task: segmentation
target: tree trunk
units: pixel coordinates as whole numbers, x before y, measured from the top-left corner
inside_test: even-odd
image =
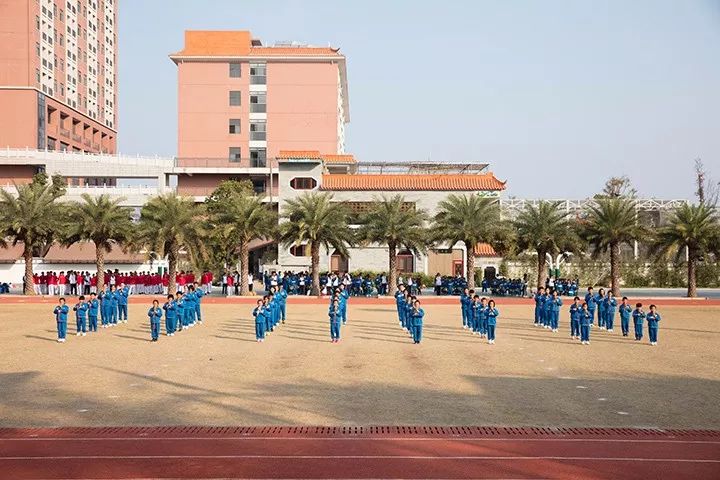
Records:
[[[475,263],[474,244],[470,244],[467,242],[465,242],[466,252],[466,275],[467,285],[468,289],[473,290],[475,289]]]
[[[168,271],[169,277],[168,294],[174,294],[177,290],[177,288],[175,279],[177,270],[178,247],[174,245],[169,249],[167,256],[168,256]]]
[[[33,266],[32,262],[33,258],[32,251],[32,247],[27,244],[24,245],[23,256],[25,265],[24,280],[24,289],[23,291],[24,295],[35,295],[33,273]]]
[[[311,294],[320,297],[320,280],[319,263],[320,259],[319,250],[320,246],[317,242],[313,241],[311,244],[311,261],[312,283],[312,287]]]
[[[249,291],[248,279],[249,267],[249,253],[248,242],[244,240],[240,240],[240,260],[241,264],[240,281],[240,294],[244,296],[244,295],[248,295]]]
[[[538,289],[545,286],[542,278],[546,259],[546,252],[537,249],[537,279],[536,286]]]
[[[97,289],[98,293],[104,290],[104,249],[96,244],[96,267],[97,285]]]
[[[688,249],[688,255],[687,278],[687,296],[692,298],[697,296],[696,261],[697,262],[695,253],[694,249]]]
[[[610,244],[610,259],[611,281],[611,290],[614,296],[619,297],[620,293],[620,245],[614,242]]]
[[[388,295],[393,297],[397,289],[397,260],[396,258],[397,254],[396,247],[395,243],[390,242],[388,245]]]

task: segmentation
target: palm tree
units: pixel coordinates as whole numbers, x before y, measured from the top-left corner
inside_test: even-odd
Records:
[[[624,244],[631,244],[642,236],[644,231],[640,226],[637,220],[636,207],[636,201],[631,197],[599,198],[589,207],[581,229],[581,234],[594,249],[593,254],[595,256],[609,251],[610,260],[611,290],[615,296],[619,296],[620,276],[620,247]]]
[[[354,244],[354,236],[347,222],[347,210],[340,204],[332,202],[333,196],[329,193],[320,193],[315,192],[304,194],[294,199],[287,200],[282,213],[283,221],[280,226],[281,241],[284,246],[297,245],[307,242],[311,250],[312,294],[319,296],[319,265],[320,247],[325,246],[326,250],[333,246],[341,255],[348,256],[347,245]]]
[[[34,295],[33,267],[32,262],[34,253],[50,240],[62,229],[63,225],[60,221],[60,204],[55,201],[64,194],[65,190],[59,178],[53,177],[52,182],[48,183],[46,175],[37,175],[29,185],[16,185],[17,196],[6,190],[0,188],[0,242],[5,243],[7,239],[14,244],[23,243],[23,257],[25,265],[24,278],[24,295]]]
[[[528,201],[513,222],[518,241],[518,247],[521,251],[532,250],[537,253],[537,278],[536,287],[543,286],[543,273],[547,254],[552,255],[563,251],[572,249],[573,237],[570,225],[567,219],[567,212],[560,208],[560,202],[541,201],[535,205]]]
[[[205,219],[203,207],[194,203],[193,199],[185,197],[179,197],[172,193],[168,193],[151,198],[142,208],[134,243],[148,249],[155,255],[161,258],[167,256],[168,261],[169,281],[168,291],[172,292],[176,289],[175,278],[180,253],[183,248],[193,259],[204,258],[207,252],[206,247],[207,235],[203,224]]]
[[[250,194],[237,194],[229,197],[227,201],[215,205],[210,220],[215,232],[219,234],[233,248],[238,248],[240,252],[241,273],[240,278],[240,290],[242,295],[246,295],[249,291],[248,281],[249,263],[249,245],[252,240],[260,238],[270,238],[274,236],[277,225],[277,215],[261,202],[260,197]]]
[[[680,258],[683,253],[687,253],[687,297],[693,297],[697,296],[697,283],[696,276],[697,262],[713,249],[718,254],[720,234],[720,221],[715,208],[705,203],[695,205],[685,204],[677,208],[669,219],[666,225],[658,229],[655,240],[651,247],[651,252],[666,255],[673,252]]]
[[[426,244],[426,238],[424,227],[428,217],[426,212],[422,209],[408,208],[403,196],[396,195],[390,198],[384,197],[376,198],[372,209],[360,218],[361,227],[357,235],[359,239],[368,242],[384,244],[388,245],[388,257],[390,296],[395,293],[397,281],[397,273],[396,256],[398,247],[405,247],[416,253],[423,249]]]
[[[82,193],[82,201],[74,203],[69,205],[66,236],[63,240],[63,244],[68,245],[81,241],[91,241],[95,244],[96,256],[97,286],[99,292],[104,288],[104,265],[105,253],[109,253],[115,245],[128,240],[132,232],[131,209],[120,205],[125,200],[121,198],[113,200],[106,194],[95,197]]]
[[[494,246],[500,245],[502,240],[507,236],[507,231],[501,219],[500,208],[497,199],[484,197],[478,194],[458,195],[452,194],[438,204],[438,211],[434,218],[432,238],[439,242],[448,242],[451,246],[458,242],[462,242],[466,248],[467,283],[469,288],[475,288],[475,248],[478,243],[488,243]]]

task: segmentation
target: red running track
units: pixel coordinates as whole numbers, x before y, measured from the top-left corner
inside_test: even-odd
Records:
[[[0,478],[22,479],[237,478],[266,479],[535,479],[720,479],[720,431],[662,430],[647,429],[451,427],[115,427],[111,428],[0,429]]]

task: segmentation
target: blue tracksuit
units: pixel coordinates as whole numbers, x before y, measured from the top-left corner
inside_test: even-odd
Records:
[[[341,316],[343,324],[347,324],[347,305],[349,297],[349,293],[347,289],[341,291],[339,298],[341,299],[339,303]]]
[[[471,305],[471,325],[473,333],[481,333],[481,326],[480,315],[481,303],[479,302],[473,301]]]
[[[643,336],[643,322],[646,317],[645,312],[635,309],[632,314],[633,320],[634,321],[635,337],[636,340],[641,340]]]
[[[606,324],[606,308],[605,297],[601,296],[598,294],[595,298],[596,303],[598,312],[598,326],[603,328]]]
[[[56,318],[57,327],[58,335],[58,339],[65,339],[67,330],[67,317],[69,310],[69,306],[65,305],[55,307],[53,312]]]
[[[100,292],[98,296],[100,302],[101,324],[104,325],[108,325],[110,322],[111,314],[111,310],[110,306],[111,304],[110,293],[107,289]]]
[[[405,314],[405,327],[407,331],[411,334],[412,334],[412,312],[413,308],[411,302],[407,302],[404,304]]]
[[[286,317],[286,304],[288,295],[286,290],[284,289],[277,294],[280,298],[280,309],[281,319],[282,323],[285,323]]]
[[[88,307],[87,303],[83,302],[74,306],[72,310],[76,312],[76,333],[86,333],[87,329],[86,327],[87,321],[87,315]]]
[[[559,329],[559,322],[560,308],[563,304],[562,299],[559,297],[551,299],[551,328],[555,330]]]
[[[184,317],[182,321],[184,327],[187,327],[195,323],[195,312],[196,314],[195,302],[196,300],[195,291],[189,291],[183,296],[184,302]]]
[[[252,314],[255,320],[255,324],[256,340],[263,340],[265,337],[266,317],[265,319],[266,311],[266,307],[262,305],[253,309]]]
[[[185,301],[184,296],[175,301],[175,306],[177,318],[176,319],[176,330],[183,330],[185,327]]]
[[[467,327],[470,325],[471,309],[470,307],[472,302],[472,298],[464,293],[463,292],[460,296],[462,320],[463,327]]]
[[[151,307],[148,311],[148,316],[150,320],[151,334],[151,340],[157,340],[159,336],[160,332],[160,324],[162,319],[163,313],[163,309],[159,308]]]
[[[339,304],[337,309],[331,307],[328,313],[330,321],[330,332],[332,340],[340,340],[340,331],[342,319]]]
[[[108,296],[109,296],[110,300],[110,323],[114,324],[118,324],[118,314],[119,298],[119,294],[116,290],[115,292],[110,292]]]
[[[402,320],[401,311],[400,305],[403,300],[403,295],[401,291],[397,290],[395,293],[396,308],[398,313],[398,320],[400,324],[402,324]]]
[[[488,340],[495,341],[495,332],[497,321],[497,317],[499,316],[499,312],[497,308],[486,307],[487,323],[487,332],[488,330],[487,336]]]
[[[645,317],[648,323],[648,328],[649,338],[650,342],[657,342],[659,326],[659,322],[661,321],[661,316],[656,312],[654,313],[650,312]]]
[[[593,316],[588,309],[588,312],[581,310],[579,319],[580,321],[580,325],[581,341],[589,342],[590,328],[593,322]]]
[[[413,338],[414,342],[419,344],[422,338],[422,334],[423,322],[425,313],[422,308],[418,309],[413,308],[411,312],[412,324],[412,330]]]
[[[621,328],[623,336],[628,336],[629,330],[629,323],[632,312],[632,307],[629,305],[621,305],[619,306],[619,310],[621,322]]]
[[[535,303],[535,319],[534,324],[543,324],[542,320],[543,316],[544,308],[544,304],[546,299],[544,294],[536,293],[534,297]]]
[[[587,305],[588,311],[590,314],[591,319],[590,324],[591,326],[593,323],[595,314],[596,306],[595,296],[590,293],[589,293],[585,295],[585,299],[584,300]]]
[[[176,301],[172,300],[165,303],[162,308],[165,312],[165,317],[166,335],[174,333],[176,328],[177,316],[177,307],[175,302]]]
[[[202,318],[201,307],[202,299],[205,294],[205,292],[201,289],[197,289],[195,292],[195,298],[196,296],[195,305],[195,314],[196,318],[199,323],[202,323],[203,319]]]
[[[128,298],[130,294],[128,286],[123,288],[115,291],[118,298],[118,321],[128,321]]]
[[[543,325],[548,328],[551,328],[552,320],[553,303],[553,299],[551,295],[545,295],[545,301],[543,305]]]
[[[570,314],[571,336],[573,337],[580,336],[580,322],[581,316],[583,311],[581,306],[574,303],[569,307]]]
[[[614,321],[617,307],[617,300],[613,297],[608,296],[605,300],[605,324],[608,330],[613,330],[614,325]]]
[[[97,321],[100,302],[96,299],[89,300],[88,304],[89,308],[88,312],[89,324],[89,331],[93,332],[97,332]]]

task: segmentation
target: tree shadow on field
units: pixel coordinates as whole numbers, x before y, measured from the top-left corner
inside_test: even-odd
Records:
[[[430,383],[414,385],[380,381],[355,381],[351,378],[344,384],[313,380],[239,382],[230,377],[219,385],[203,376],[181,381],[111,367],[95,366],[122,384],[116,396],[78,394],[63,383],[61,378],[48,380],[42,372],[28,371],[0,375],[0,411],[7,413],[0,417],[1,426],[109,425],[270,425],[285,424],[362,425],[450,425],[603,426],[720,429],[720,381],[676,376],[565,379],[542,377],[505,377],[472,375],[461,377],[462,391]],[[427,368],[408,357],[399,357],[398,361],[417,368],[416,377],[421,380]],[[132,386],[140,388],[146,394],[140,399],[134,399]],[[345,373],[352,378],[352,369]]]

